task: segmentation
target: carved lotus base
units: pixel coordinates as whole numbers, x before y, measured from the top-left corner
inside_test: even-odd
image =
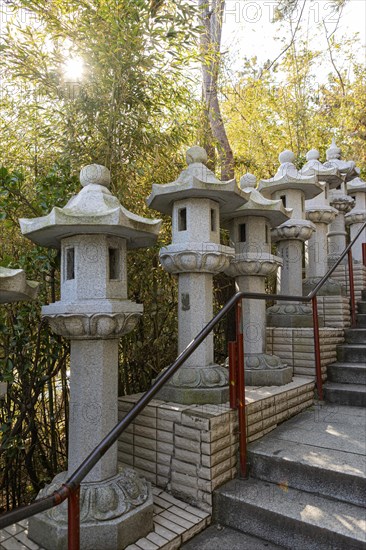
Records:
[[[123,548],[145,535],[153,528],[153,505],[150,484],[143,479],[131,468],[122,468],[118,474],[111,478],[97,482],[85,482],[81,483],[80,503],[81,548],[86,550]],[[29,519],[29,537],[48,550],[59,550],[67,548],[67,500],[60,505]],[[40,491],[38,498],[49,495],[67,479],[67,472],[62,472],[56,476],[50,484]]]
[[[277,272],[278,267],[282,266],[283,260],[275,255],[267,254],[245,253],[247,254],[236,254],[234,258],[231,261],[229,266],[224,272],[228,275],[234,277],[245,275],[261,276],[265,277]]]
[[[121,312],[119,313],[96,313],[92,314],[80,313],[49,314],[43,315],[47,320],[53,332],[61,336],[72,339],[102,339],[117,338],[133,330],[142,314],[139,312]]]
[[[345,222],[347,226],[353,224],[360,223],[364,223],[366,220],[366,213],[365,211],[357,210],[354,209],[347,214],[346,214],[345,218]]]
[[[330,199],[330,205],[335,208],[340,212],[344,214],[348,212],[353,208],[354,204],[354,199],[351,197],[347,195],[343,195],[342,192],[338,191],[333,191],[332,195]]]
[[[344,285],[333,279],[329,278],[320,289],[317,294],[319,296],[343,295],[347,294]],[[315,277],[311,278],[307,278],[303,280],[303,294],[306,295],[310,293],[320,281],[322,277]]]
[[[305,303],[279,303],[267,309],[267,326],[299,328],[300,327],[313,327],[312,307]],[[319,326],[324,326],[324,320],[319,316]]]
[[[163,400],[186,404],[205,404],[212,403],[216,404],[228,402],[229,396],[229,378],[227,368],[215,365],[200,367],[181,367],[178,371],[158,394],[158,398]]]
[[[319,205],[319,207],[306,207],[306,219],[314,223],[319,223],[330,224],[335,218],[339,214],[335,208],[329,206],[329,207]]]
[[[285,364],[279,357],[265,354],[253,354],[244,356],[245,366],[245,383],[249,386],[277,386],[286,384],[292,382],[293,369]]]
[[[292,240],[307,241],[311,237],[313,233],[316,229],[315,225],[311,222],[306,220],[295,220],[290,219],[271,231],[272,238],[272,242],[276,242],[284,240]]]
[[[234,250],[229,247],[212,243],[188,243],[181,245],[177,245],[173,244],[166,247],[162,248],[159,255],[160,261],[164,269],[170,273],[176,274],[181,273],[208,273],[215,274],[223,271],[228,267],[230,260],[234,255]]]

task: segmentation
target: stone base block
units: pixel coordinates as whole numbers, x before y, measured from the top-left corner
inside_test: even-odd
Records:
[[[112,478],[98,482],[89,482],[81,484],[80,515],[80,546],[82,550],[122,550],[153,530],[153,502],[150,484],[139,478],[135,472],[128,468],[123,468],[122,473]],[[67,541],[68,530],[67,519],[67,500],[59,506],[30,518],[28,528],[28,537],[46,550],[67,550],[68,546]],[[67,479],[67,471],[56,476],[51,484],[40,492],[39,498],[51,493]]]
[[[324,284],[319,291],[317,295],[320,296],[335,296],[340,295],[344,296],[346,293],[346,289],[344,285],[340,282],[331,278],[329,278]],[[315,287],[320,281],[322,277],[317,277],[313,278],[308,278],[303,280],[303,294],[308,295]]]
[[[169,387],[168,385],[157,394],[157,398],[163,401],[171,402],[189,405],[194,404],[200,405],[207,404],[219,404],[226,403],[229,399],[229,386],[213,388],[194,388],[178,387],[170,385]]]
[[[248,370],[250,369],[245,370],[245,384],[248,386],[279,386],[287,384],[291,382],[292,380],[293,371],[292,367],[284,367],[271,370],[262,370],[258,369]]]

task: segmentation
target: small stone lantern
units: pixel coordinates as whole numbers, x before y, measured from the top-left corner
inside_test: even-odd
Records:
[[[303,243],[309,239],[315,230],[314,224],[305,219],[305,200],[313,198],[324,190],[324,185],[319,184],[316,175],[306,176],[298,172],[294,164],[295,156],[291,151],[286,150],[279,155],[280,167],[275,176],[268,180],[261,180],[258,188],[264,196],[282,200],[285,206],[293,209],[292,219],[286,221],[278,227],[272,230],[272,241],[278,242],[278,254],[283,260],[281,275],[280,294],[293,296],[302,294],[302,271]],[[268,316],[268,324],[272,326],[297,327],[312,326],[312,310],[310,306],[304,303],[286,302],[282,301],[267,310]]]
[[[338,170],[334,165],[326,167],[319,161],[319,153],[316,149],[312,149],[307,153],[306,158],[307,162],[300,171],[302,175],[309,176],[313,175],[317,176],[319,181],[325,183],[325,187],[324,191],[312,199],[305,201],[306,215],[306,219],[314,223],[316,230],[311,236],[307,244],[308,260],[307,265],[306,278],[303,282],[303,286],[304,294],[308,294],[316,285],[328,270],[328,244],[327,229],[329,224],[332,223],[338,214],[338,211],[329,204],[329,190],[335,189],[342,184],[343,178]],[[337,282],[329,278],[320,291],[320,295],[323,294],[341,294],[343,288]]]
[[[353,161],[345,161],[341,160],[341,149],[336,144],[334,138],[331,145],[326,153],[327,162],[323,163],[325,168],[334,167],[338,169],[343,179],[340,185],[335,189],[330,192],[330,205],[338,210],[338,215],[330,225],[328,235],[329,242],[328,246],[329,252],[329,266],[332,266],[337,260],[345,248],[347,234],[345,228],[345,215],[353,208],[354,202],[351,196],[347,195],[345,186],[347,182],[351,181],[360,174]]]
[[[225,215],[225,225],[229,226],[231,240],[235,249],[235,255],[226,271],[228,275],[235,277],[237,290],[242,292],[265,293],[265,278],[277,272],[278,267],[282,265],[282,259],[271,254],[271,240],[270,236],[271,228],[281,224],[290,218],[292,211],[285,208],[281,200],[269,200],[264,198],[258,190],[254,189],[256,182],[255,176],[247,174],[240,179],[240,186],[245,193],[250,193],[250,198],[247,203],[235,210]],[[266,354],[266,304],[265,300],[244,299],[242,312],[244,344],[245,378],[245,384],[253,386],[261,386],[282,385],[292,381],[292,367],[288,367],[279,357]]]
[[[172,244],[160,250],[160,262],[169,273],[178,274],[178,345],[180,353],[213,317],[213,275],[225,270],[234,254],[234,249],[220,244],[220,215],[242,205],[246,200],[246,195],[239,190],[235,180],[224,183],[218,180],[206,166],[207,154],[203,148],[196,146],[188,150],[186,156],[188,166],[174,182],[164,185],[153,185],[153,191],[147,200],[148,206],[163,213],[172,215]],[[213,337],[212,332],[160,392],[159,397],[164,400],[186,404],[221,403],[229,400],[228,370],[214,363],[213,346]]]
[[[355,204],[353,209],[345,215],[345,224],[350,227],[350,239],[353,240],[361,228],[362,224],[366,221],[366,182],[358,177],[347,183],[347,191],[349,195],[355,198]],[[352,253],[353,259],[357,262],[362,263],[363,259],[362,252],[362,243],[366,243],[366,228],[360,236],[352,248]]]
[[[118,403],[118,342],[120,337],[133,329],[142,313],[143,306],[127,300],[126,249],[151,246],[156,240],[160,226],[160,220],[149,220],[133,214],[124,208],[110,192],[110,174],[106,167],[94,164],[82,168],[79,179],[83,189],[62,208],[55,207],[48,215],[40,218],[19,220],[23,234],[38,245],[61,249],[61,301],[43,307],[42,312],[54,332],[71,340],[70,373],[70,410],[68,472],[57,475],[51,484],[40,492],[40,496],[50,493],[72,473],[117,423]],[[130,469],[118,470],[116,443],[101,459],[81,485],[81,547],[86,550],[123,548],[152,530],[152,498],[149,484]],[[67,524],[66,502],[65,504],[31,518],[29,525],[29,537],[48,550],[61,550],[66,546]]]

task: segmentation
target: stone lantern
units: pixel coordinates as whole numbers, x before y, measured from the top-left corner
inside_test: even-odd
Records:
[[[338,216],[338,211],[329,204],[329,190],[333,190],[342,184],[343,178],[338,170],[334,165],[326,167],[319,161],[319,153],[316,149],[312,149],[307,153],[306,158],[307,162],[300,171],[302,175],[307,176],[316,175],[320,182],[324,182],[325,186],[324,191],[312,199],[305,201],[306,219],[312,222],[316,226],[316,231],[311,235],[307,246],[308,258],[306,274],[306,278],[303,282],[303,286],[304,294],[308,294],[316,285],[328,270],[328,242],[327,231],[328,225]],[[341,294],[342,288],[335,280],[329,279],[322,288],[319,294]]]
[[[13,269],[2,267],[0,265],[0,304],[13,303],[13,302],[34,300],[37,296],[39,283],[34,281],[27,281],[25,272],[21,269]],[[6,394],[7,390],[7,382],[0,382],[0,398]]]
[[[71,340],[70,371],[70,413],[68,471],[57,475],[51,484],[40,492],[40,496],[50,493],[74,471],[101,440],[117,424],[118,350],[119,338],[133,329],[142,313],[143,306],[127,300],[126,249],[151,246],[156,241],[161,220],[149,220],[133,214],[124,208],[109,190],[110,178],[109,170],[103,166],[94,164],[82,168],[79,179],[83,189],[62,208],[55,207],[48,215],[40,218],[19,220],[23,234],[38,245],[61,249],[61,301],[42,307],[42,313],[55,333]],[[86,550],[123,548],[152,529],[152,498],[149,484],[130,469],[119,471],[117,461],[117,443],[101,459],[81,485],[81,547]],[[67,522],[66,503],[30,519],[29,537],[48,550],[58,550],[66,547]]]
[[[338,210],[338,215],[330,225],[328,235],[329,243],[328,247],[329,251],[329,266],[333,265],[345,248],[346,244],[345,215],[353,208],[354,202],[352,198],[347,195],[345,185],[360,174],[353,161],[345,161],[341,160],[341,149],[336,144],[334,138],[331,145],[326,153],[327,162],[323,163],[325,168],[334,167],[338,169],[343,179],[340,185],[335,189],[330,192],[330,205]]]
[[[148,206],[162,213],[172,215],[172,244],[160,250],[160,260],[163,267],[170,273],[178,275],[178,345],[180,353],[213,317],[213,275],[225,270],[234,254],[234,249],[220,244],[220,215],[243,204],[246,200],[246,195],[239,190],[235,180],[224,183],[218,180],[206,166],[207,154],[203,148],[196,146],[188,150],[186,156],[188,166],[174,182],[164,185],[153,185],[152,193],[147,200]],[[185,404],[221,403],[228,401],[229,397],[227,369],[214,363],[213,348],[213,337],[211,333],[173,377],[159,394],[160,399]]]
[[[361,228],[362,224],[366,221],[366,182],[358,177],[347,183],[347,190],[348,194],[355,198],[355,204],[353,209],[345,215],[345,224],[350,227],[350,238],[352,241]],[[366,229],[365,229],[352,248],[352,253],[353,259],[357,262],[362,263],[363,259],[362,254],[362,243],[366,243]]]
[[[305,219],[305,201],[321,193],[324,189],[324,185],[319,184],[316,175],[306,176],[298,172],[294,164],[295,156],[291,151],[286,150],[279,155],[281,165],[275,176],[268,180],[261,180],[258,188],[264,196],[282,200],[285,207],[291,207],[293,211],[292,219],[286,221],[278,227],[272,230],[272,242],[278,242],[278,254],[283,260],[283,265],[281,273],[280,294],[293,296],[302,294],[302,271],[303,243],[309,239],[315,230],[314,224]],[[282,301],[267,310],[268,314],[268,323],[272,326],[297,327],[312,326],[312,309],[308,304]]]
[[[254,188],[256,184],[256,178],[252,174],[247,174],[240,179],[240,186],[245,193],[250,193],[250,198],[248,202],[229,213],[225,214],[226,224],[229,228],[231,240],[235,248],[235,255],[226,271],[228,275],[235,277],[237,291],[260,293],[265,293],[265,278],[277,272],[278,267],[282,265],[282,259],[272,255],[270,234],[271,228],[279,225],[288,220],[292,211],[285,208],[281,200],[269,200],[263,197],[259,191]],[[266,304],[265,300],[244,299],[242,312],[244,343],[245,381],[247,385],[260,386],[282,385],[292,381],[292,367],[288,367],[279,357],[266,354]]]

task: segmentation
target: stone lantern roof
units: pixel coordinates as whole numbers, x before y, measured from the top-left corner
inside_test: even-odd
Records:
[[[293,152],[285,149],[279,156],[280,166],[274,177],[266,180],[260,180],[258,190],[262,192],[265,197],[269,196],[278,191],[285,191],[291,189],[303,191],[306,200],[310,199],[319,194],[323,191],[324,186],[318,182],[318,178],[315,174],[308,175],[304,175],[296,169],[294,164],[295,156]]]
[[[347,193],[351,195],[362,192],[366,193],[366,181],[362,180],[360,177],[356,177],[358,178],[355,178],[351,181],[347,183],[346,188],[347,186]]]
[[[360,172],[356,165],[354,161],[345,161],[341,160],[341,149],[337,146],[334,137],[330,146],[326,153],[327,162],[323,164],[326,167],[336,167],[345,179],[345,181],[349,181],[359,176]]]
[[[248,173],[243,176],[240,181],[240,187],[244,193],[249,195],[249,199],[248,202],[236,209],[226,213],[224,217],[226,221],[245,216],[253,216],[262,217],[268,219],[272,227],[280,225],[291,217],[292,210],[284,207],[282,200],[274,200],[266,199],[258,190],[253,187],[256,185],[256,179],[254,175]]]
[[[207,160],[207,152],[201,147],[195,146],[188,149],[186,156],[188,167],[182,171],[177,180],[167,184],[153,184],[152,192],[147,199],[148,206],[164,214],[171,214],[173,209],[173,203],[181,199],[198,198],[210,199],[219,203],[220,209],[220,213],[223,215],[245,203],[248,198],[246,194],[238,188],[235,179],[226,182],[222,182],[216,178],[213,172],[207,168],[206,164]]]
[[[95,164],[84,166],[80,173],[80,181],[83,188],[77,195],[71,198],[64,208],[54,207],[48,215],[33,219],[20,219],[22,233],[28,238],[39,245],[54,248],[60,248],[60,240],[73,235],[92,234],[105,234],[126,239],[128,248],[135,248],[151,246],[155,243],[161,226],[161,220],[145,218],[132,213],[122,206],[119,201],[110,191],[110,172],[106,167]]]
[[[34,281],[27,281],[25,273],[22,269],[12,269],[0,267],[0,303],[8,303],[25,300],[33,300],[37,297],[39,283]]]
[[[320,154],[318,150],[312,149],[306,154],[306,158],[307,162],[300,171],[301,175],[308,176],[316,175],[320,181],[327,182],[330,189],[336,187],[342,183],[343,179],[338,169],[335,165],[330,165],[326,166],[319,161]]]

